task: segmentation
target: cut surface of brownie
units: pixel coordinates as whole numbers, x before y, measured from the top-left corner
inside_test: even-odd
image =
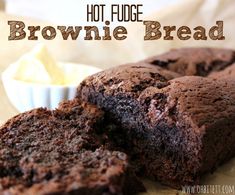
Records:
[[[224,69],[229,66],[235,62],[235,51],[229,49],[207,48],[183,48],[179,49],[174,49],[160,55],[154,56],[146,59],[144,62],[159,66],[166,69],[176,72],[182,75],[182,76],[186,75],[188,76],[192,75],[201,76],[207,76],[212,72],[216,72]]]
[[[220,164],[235,155],[235,83],[208,78],[189,76],[171,79],[178,76],[170,72],[166,72],[161,69],[149,69],[142,65],[135,65],[121,66],[101,72],[87,78],[79,87],[77,93],[77,97],[97,105],[105,111],[110,120],[114,121],[124,129],[121,133],[132,145],[130,151],[126,150],[132,160],[142,163],[142,170],[145,174],[158,180],[163,183],[174,187],[179,188],[183,185],[192,185],[198,183],[200,178],[205,172],[212,171]],[[150,75],[155,75],[153,79]]]
[[[103,119],[103,112],[92,105],[76,100],[61,103],[58,109],[52,111],[41,108],[35,109],[18,115],[9,120],[0,129],[0,194],[7,195],[29,195],[36,194],[40,195],[53,194],[82,194],[86,195],[127,194],[130,190],[133,194],[140,189],[141,185],[129,170],[129,166],[126,154],[117,151],[111,151],[104,149],[102,136],[95,134]]]

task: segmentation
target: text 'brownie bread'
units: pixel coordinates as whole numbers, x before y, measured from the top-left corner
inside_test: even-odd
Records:
[[[183,48],[179,49],[174,49],[160,55],[154,56],[146,59],[144,62],[159,66],[166,69],[176,72],[182,75],[182,76],[186,75],[205,76],[209,75],[212,72],[216,72],[224,69],[229,66],[235,62],[235,51],[228,49],[206,48]]]
[[[104,110],[111,121],[115,121],[126,131],[122,131],[123,135],[123,139],[127,139],[132,144],[131,151],[127,151],[132,160],[138,159],[138,163],[142,163],[142,167],[146,175],[153,177],[165,184],[175,187],[198,183],[199,179],[203,173],[214,170],[220,164],[235,155],[235,82],[219,81],[215,79],[191,76],[171,79],[178,76],[169,71],[167,72],[160,68],[154,69],[154,67],[148,68],[141,63],[133,65],[121,66],[101,72],[87,78],[79,87],[77,93],[77,97],[96,104]]]
[[[0,128],[0,194],[7,195],[29,195],[36,194],[40,195],[53,194],[78,194],[89,195],[128,194],[130,190],[135,190],[130,193],[135,193],[141,186],[130,172],[126,154],[121,152],[109,151],[105,149],[102,145],[104,141],[102,136],[96,134],[96,130],[99,130],[100,123],[103,119],[103,112],[92,105],[76,100],[63,102],[58,109],[53,111],[41,108],[20,114],[10,120]],[[129,189],[131,185],[132,189]]]

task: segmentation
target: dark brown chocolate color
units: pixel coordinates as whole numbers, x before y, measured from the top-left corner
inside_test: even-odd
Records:
[[[13,195],[29,195],[36,194],[40,195],[53,194],[77,194],[90,195],[133,194],[143,187],[136,179],[129,170],[129,166],[126,154],[121,152],[109,151],[103,148],[102,144],[104,140],[102,136],[98,135],[97,132],[103,119],[103,112],[92,105],[76,100],[61,103],[58,109],[53,111],[41,108],[20,114],[11,119],[4,125],[0,129],[0,194]]]
[[[177,74],[160,68],[139,63],[140,64],[125,65],[110,69],[96,74],[87,78],[79,87],[76,96],[86,101],[94,103],[103,109],[110,120],[117,123],[122,129],[123,139],[126,139],[132,145],[125,151],[130,155],[130,159],[135,162],[141,167],[140,172],[144,172],[147,175],[154,178],[163,183],[178,188],[183,185],[190,185],[197,184],[201,176],[206,172],[213,171],[217,166],[235,155],[235,83],[222,80],[192,76],[187,76],[179,78]]]
[[[235,62],[235,51],[229,49],[207,48],[182,48],[180,49],[174,49],[160,55],[157,55],[144,60],[144,62],[159,66],[166,69],[176,72],[182,75],[182,76],[187,75],[207,76],[212,72],[216,72],[224,69],[229,66]]]
[[[203,174],[214,170],[221,164],[235,155],[235,64],[235,52],[229,49],[195,48],[185,48],[175,50],[150,58],[138,63],[123,65],[100,72],[85,79],[78,88],[76,98],[71,101],[62,102],[56,111],[39,108],[15,116],[0,128],[0,194],[7,195],[29,195],[33,194],[46,195],[70,194],[95,195],[130,195],[144,190],[142,183],[136,178],[134,173],[154,178],[164,184],[178,188],[184,185],[191,185],[198,184]]]

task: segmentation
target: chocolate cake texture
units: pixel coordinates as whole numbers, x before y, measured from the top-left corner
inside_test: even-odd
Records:
[[[220,165],[235,156],[235,51],[228,49],[204,48],[184,48],[172,50],[136,63],[121,65],[95,74],[86,78],[78,87],[74,100],[62,102],[57,109],[53,110],[38,108],[18,115],[8,120],[0,129],[0,195],[58,195],[62,194],[69,195],[73,194],[92,195],[131,195],[146,190],[136,175],[152,178],[164,184],[179,189],[183,186],[199,184],[201,178],[205,173],[212,172]]]
[[[213,72],[217,72],[223,70],[235,62],[235,51],[230,49],[208,48],[202,48],[187,48],[173,49],[165,53],[159,55],[153,56],[142,61],[144,62],[155,65],[178,73],[184,76],[207,76]]]
[[[61,103],[58,109],[52,111],[42,108],[35,109],[18,115],[8,121],[0,129],[0,194],[5,195],[29,195],[66,194],[99,195],[134,194],[143,186],[130,171],[128,160],[126,154],[116,151],[110,151],[104,148],[102,144],[104,140],[102,136],[98,136],[99,126],[103,119],[103,112],[92,105],[76,100]]]
[[[132,160],[141,164],[141,172],[148,176],[154,178],[163,183],[180,189],[184,185],[191,185],[198,184],[201,177],[204,173],[212,171],[221,164],[235,155],[235,83],[224,80],[194,76],[186,76],[180,77],[175,73],[153,65],[146,65],[142,63],[119,66],[96,74],[85,79],[79,87],[77,93],[77,97],[97,105],[105,112],[109,120],[116,122],[116,123],[125,130],[120,131],[125,139],[132,145],[130,151],[126,151]]]

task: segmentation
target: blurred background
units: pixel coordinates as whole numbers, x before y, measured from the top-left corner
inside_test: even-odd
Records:
[[[222,41],[196,41],[192,39],[186,41],[178,40],[175,33],[175,39],[171,41],[160,40],[148,41],[143,40],[145,29],[143,23],[123,23],[119,24],[126,27],[128,31],[128,38],[122,41],[84,41],[82,37],[75,41],[70,40],[64,41],[59,34],[54,40],[48,41],[39,36],[39,41],[29,41],[26,39],[18,41],[8,41],[10,28],[6,22],[10,20],[21,20],[27,25],[40,25],[42,29],[45,26],[50,25],[54,26],[59,25],[75,25],[82,26],[86,25],[86,4],[104,4],[103,0],[88,0],[84,1],[70,0],[63,1],[53,0],[0,0],[0,45],[0,73],[11,63],[18,59],[21,55],[32,49],[37,43],[44,42],[51,53],[58,61],[75,62],[96,66],[104,69],[120,64],[138,61],[150,56],[161,53],[173,48],[186,47],[205,47],[203,46],[218,47],[235,48],[235,0],[229,0],[150,0],[146,1],[142,0],[111,0],[104,2],[108,5],[113,4],[143,4],[143,19],[150,20],[158,20],[162,25],[174,25],[178,28],[183,25],[187,25],[192,29],[196,26],[200,25],[209,29],[218,20],[224,21],[224,34],[226,39]],[[16,113],[14,109],[10,107],[4,91],[2,85],[0,85],[0,94],[1,100],[0,109],[0,113],[5,113],[0,120],[4,120]],[[101,22],[91,24],[101,27],[105,24]],[[5,112],[5,107],[9,107],[8,112]],[[118,24],[112,23],[111,28]]]

